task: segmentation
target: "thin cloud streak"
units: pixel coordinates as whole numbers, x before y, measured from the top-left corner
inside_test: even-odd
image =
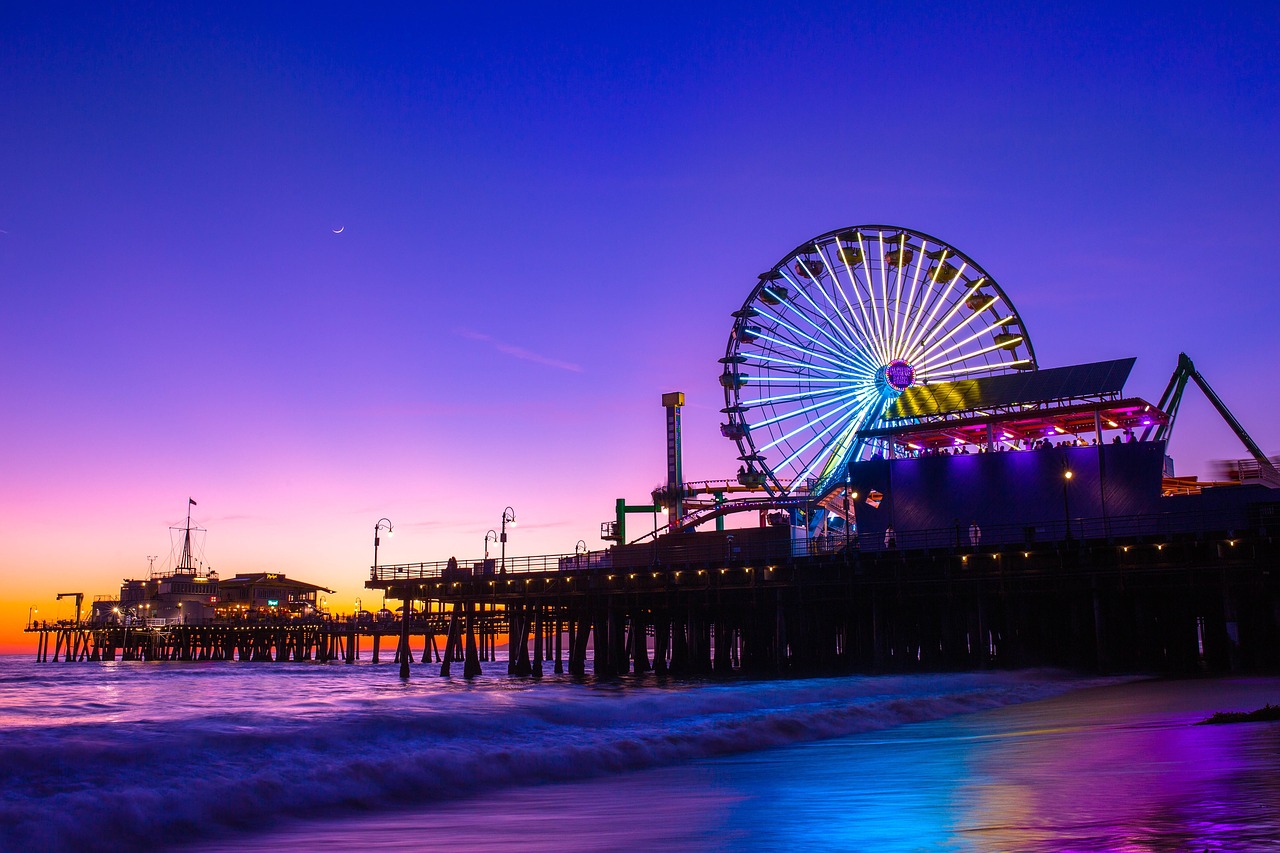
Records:
[[[550,358],[517,346],[505,343],[485,334],[466,329],[459,329],[458,334],[463,337],[488,344],[498,351],[516,358],[567,371],[581,373],[584,369],[576,364]]]

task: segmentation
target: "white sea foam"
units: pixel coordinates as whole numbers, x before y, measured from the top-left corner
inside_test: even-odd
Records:
[[[420,676],[402,687],[389,667],[208,665],[183,667],[66,665],[45,677],[50,664],[0,661],[0,849],[104,850],[175,845],[286,819],[412,805],[507,787],[580,778],[871,730],[1045,697],[1083,684],[1080,680],[1045,672],[837,678],[769,681],[579,684],[560,678],[537,683],[490,677],[470,684]]]

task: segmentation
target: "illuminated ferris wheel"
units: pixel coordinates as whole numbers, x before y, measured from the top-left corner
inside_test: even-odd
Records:
[[[1031,341],[1013,304],[994,280],[975,262],[943,241],[916,231],[884,225],[869,225],[829,232],[799,246],[763,275],[734,317],[720,379],[726,398],[724,434],[738,443],[743,463],[738,480],[781,496],[801,492],[825,494],[842,482],[847,463],[886,450],[876,441],[859,439],[858,432],[876,427],[891,404],[911,386],[974,378],[1037,367]]]

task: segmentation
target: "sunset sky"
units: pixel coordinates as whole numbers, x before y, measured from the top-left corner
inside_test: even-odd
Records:
[[[719,364],[732,319],[761,272],[807,238],[843,226],[888,222],[933,234],[964,251],[993,275],[1020,310],[1042,367],[1137,355],[1127,391],[1155,401],[1184,349],[1268,454],[1280,452],[1275,234],[1280,233],[1280,16],[1263,4],[1079,4],[1033,14],[1024,3],[813,6],[749,3],[625,7],[593,4],[442,6],[370,11],[357,4],[282,7],[10,4],[0,14],[0,447],[0,651],[34,651],[20,630],[32,605],[50,619],[73,612],[55,593],[115,594],[120,581],[171,561],[170,531],[194,497],[206,564],[223,574],[272,570],[337,589],[330,606],[349,612],[372,562],[372,526],[385,515],[396,525],[381,562],[477,558],[507,504],[518,514],[508,554],[570,553],[580,538],[593,548],[618,496],[642,503],[664,476],[662,391],[684,390],[685,475],[691,480],[732,476],[737,448],[719,435]],[[1208,473],[1211,461],[1245,454],[1202,397],[1188,391],[1171,448],[1179,474]]]

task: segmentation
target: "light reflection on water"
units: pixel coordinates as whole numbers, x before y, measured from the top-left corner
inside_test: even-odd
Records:
[[[1126,851],[1228,851],[1240,853],[1280,850],[1280,722],[1199,727],[1191,724],[1218,710],[1249,710],[1280,699],[1280,678],[1221,681],[1136,683],[1085,690],[1047,700],[881,731],[573,783],[524,787],[418,810],[295,827],[250,841],[285,848],[407,850],[427,849],[600,851],[627,849],[914,851]],[[244,849],[243,840],[202,849]]]

